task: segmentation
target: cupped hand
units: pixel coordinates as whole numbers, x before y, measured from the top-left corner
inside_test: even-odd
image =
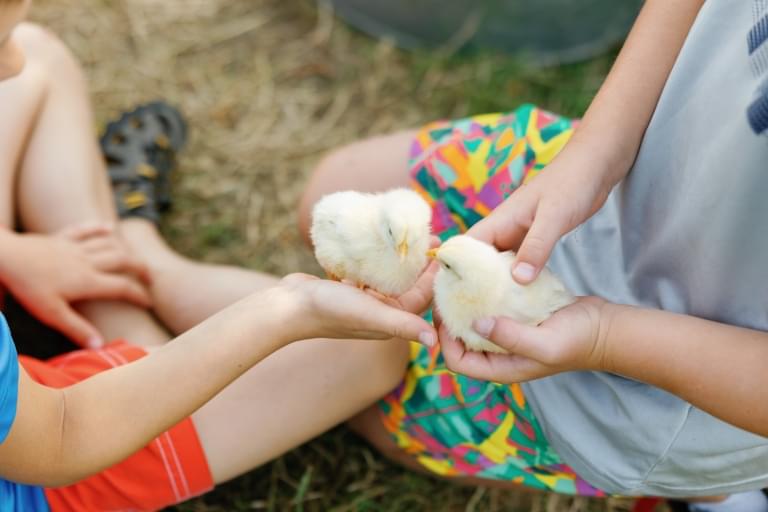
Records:
[[[546,263],[557,241],[565,234],[585,221],[603,205],[612,186],[604,177],[604,173],[589,168],[590,162],[580,157],[571,157],[562,153],[534,179],[517,189],[487,217],[473,226],[466,234],[493,245],[500,250],[517,250],[512,272],[514,279],[523,285],[534,280]]]
[[[428,274],[417,282],[413,288],[398,298],[386,298],[382,300],[374,293],[366,292],[347,284],[324,280],[305,274],[291,274],[282,279],[280,286],[295,295],[295,300],[301,304],[302,318],[297,321],[302,323],[300,338],[325,337],[329,338],[382,339],[396,338],[408,340],[418,340],[425,344],[434,345],[436,338],[435,328],[417,314],[427,308],[431,299],[431,281]]]
[[[522,382],[572,370],[599,369],[604,367],[605,347],[605,336],[610,324],[609,303],[596,297],[580,297],[576,302],[557,312],[539,326],[528,326],[503,317],[481,319],[475,323],[475,331],[506,350],[510,354],[502,354],[467,351],[463,343],[450,335],[440,321],[439,314],[436,319],[441,346],[446,365],[452,371],[482,380],[504,383]]]
[[[146,286],[149,278],[146,266],[128,252],[111,227],[106,225],[90,223],[67,228],[54,235],[26,234],[14,234],[5,242],[11,245],[5,253],[4,260],[0,262],[0,277],[7,288],[28,311],[42,322],[61,332],[81,346],[94,347],[101,345],[103,341],[97,329],[72,307],[73,303],[86,300],[122,300],[144,307],[151,307],[151,298]]]

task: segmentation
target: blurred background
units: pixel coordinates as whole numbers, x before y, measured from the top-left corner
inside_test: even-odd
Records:
[[[302,245],[295,226],[295,206],[310,169],[326,150],[362,137],[417,126],[433,119],[512,109],[525,101],[568,116],[581,116],[601,83],[638,8],[639,0],[406,0],[337,0],[315,3],[309,0],[38,0],[30,16],[60,35],[86,67],[98,121],[94,134],[113,116],[137,103],[161,97],[179,106],[190,122],[191,138],[174,179],[175,210],[162,222],[165,233],[180,252],[207,261],[236,264],[270,272],[319,271],[309,250]],[[393,466],[341,427],[271,463],[175,510],[200,512],[257,510],[336,511],[628,511],[631,507],[627,500],[594,501],[557,496],[455,486]]]

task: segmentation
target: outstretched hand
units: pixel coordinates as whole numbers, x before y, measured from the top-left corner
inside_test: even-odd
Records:
[[[450,335],[441,323],[439,314],[435,314],[442,351],[447,366],[450,370],[476,379],[504,383],[515,383],[539,378],[570,370],[599,369],[604,366],[604,345],[605,331],[610,323],[605,301],[595,297],[580,297],[576,302],[557,312],[539,326],[528,326],[503,317],[483,319],[475,323],[475,331],[509,352],[505,354],[467,351],[463,343]]]
[[[374,292],[361,290],[347,284],[324,280],[305,274],[291,274],[282,279],[281,286],[295,293],[298,299],[304,306],[304,314],[301,338],[323,337],[334,338],[381,339],[396,338],[408,340],[418,340],[424,344],[433,345],[437,340],[435,328],[417,314],[428,308],[431,298],[431,280],[426,272],[413,288],[397,298],[384,298]]]

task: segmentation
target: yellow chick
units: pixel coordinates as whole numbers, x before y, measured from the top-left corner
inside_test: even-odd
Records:
[[[346,191],[330,194],[320,199],[313,209],[311,235],[317,261],[333,279],[352,281],[362,287],[366,286],[386,295],[398,295],[411,287],[427,264],[427,250],[429,246],[431,210],[428,204],[414,191],[407,189],[394,189],[387,192],[374,194]]]
[[[475,320],[485,317],[504,316],[529,325],[538,325],[556,311],[574,302],[574,297],[557,277],[547,269],[543,269],[535,281],[528,285],[520,285],[511,277],[511,266],[515,256],[513,252],[498,252],[493,246],[467,236],[455,236],[436,249],[429,250],[429,254],[439,262],[440,268],[434,281],[435,302],[448,332],[455,337],[462,339],[468,350],[501,353],[507,352],[475,332],[472,325]]]

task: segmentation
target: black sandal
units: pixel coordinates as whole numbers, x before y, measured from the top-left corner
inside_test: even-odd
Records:
[[[170,193],[170,172],[175,166],[176,153],[185,145],[187,137],[187,126],[180,112],[163,101],[155,101],[138,107],[132,111],[124,113],[119,119],[108,124],[99,142],[107,163],[107,169],[112,185],[119,217],[141,217],[159,223],[159,212],[168,210],[172,203]]]

